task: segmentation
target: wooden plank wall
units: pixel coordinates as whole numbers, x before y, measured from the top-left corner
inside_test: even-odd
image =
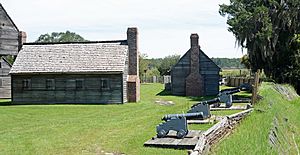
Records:
[[[248,83],[252,85],[254,84],[254,79],[253,77],[249,78],[251,77],[227,77],[225,81],[226,86],[235,87],[239,87],[241,84]]]
[[[219,92],[219,78],[220,78],[219,74],[220,68],[208,57],[205,54],[201,49],[200,51],[200,74],[204,76],[204,80],[205,80],[204,84],[205,90],[205,94],[206,96],[217,95]]]
[[[11,79],[9,75],[10,67],[1,57],[0,62],[1,65],[0,70],[0,98],[11,98]]]
[[[172,69],[171,74],[171,79],[172,83],[171,84],[171,88],[172,94],[177,95],[184,95],[186,94],[185,87],[185,79],[190,73],[190,52],[188,51],[179,61]]]
[[[0,97],[1,99],[6,98],[11,98],[11,80],[10,76],[6,76],[8,77],[0,77]]]
[[[17,55],[19,46],[19,34],[18,30],[6,13],[3,7],[0,4],[0,55]]]
[[[129,64],[129,58],[128,53],[126,57],[124,72],[123,73],[123,103],[124,103],[128,102],[127,91],[127,80],[128,76]]]
[[[12,95],[13,103],[122,103],[123,99],[122,93],[123,89],[122,84],[122,78],[123,78],[121,74],[117,75],[118,74],[114,75],[36,75],[20,76],[12,75],[13,87],[13,93]],[[109,79],[110,89],[101,89],[101,79]],[[55,87],[52,89],[46,88],[46,79],[54,79],[55,83]],[[23,79],[31,79],[31,89],[23,89]],[[76,88],[76,80],[83,80],[83,88]]]
[[[219,68],[214,64],[212,60],[205,55],[203,51],[200,50],[200,66],[199,70],[205,81],[204,84],[204,89],[205,95],[217,95],[219,91]],[[171,72],[172,81],[171,86],[171,88],[172,94],[177,95],[185,95],[185,79],[190,73],[190,49],[179,61],[173,68]]]

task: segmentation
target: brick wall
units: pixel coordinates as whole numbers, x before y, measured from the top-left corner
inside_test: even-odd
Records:
[[[190,53],[191,51],[190,60],[190,74],[187,76],[186,81],[186,96],[203,96],[204,94],[204,89],[203,78],[199,72],[200,56],[199,57],[200,51],[200,47],[198,42],[199,36],[196,34],[191,34],[190,38],[191,40],[191,44]]]

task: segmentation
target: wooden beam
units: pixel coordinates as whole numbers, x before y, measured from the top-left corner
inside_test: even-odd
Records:
[[[253,105],[255,105],[257,100],[257,95],[259,83],[260,70],[258,70],[255,74],[254,85],[252,90],[252,94],[251,103]]]

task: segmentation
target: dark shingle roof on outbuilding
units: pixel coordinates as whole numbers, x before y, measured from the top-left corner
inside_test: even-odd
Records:
[[[128,46],[122,42],[104,42],[106,43],[98,42],[89,42],[85,43],[75,43],[41,44],[25,44],[22,48],[18,55],[16,60],[9,74],[43,73],[54,73],[52,74],[61,73],[90,73],[119,72],[123,72],[125,68],[125,62],[127,57],[128,51]]]

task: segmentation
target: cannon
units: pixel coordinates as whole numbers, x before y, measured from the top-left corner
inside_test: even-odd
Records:
[[[225,91],[219,93],[218,96],[220,102],[225,103],[227,108],[231,107],[233,102],[232,95],[233,94],[241,91],[239,90],[241,89],[233,89]],[[218,107],[220,104],[217,104]]]
[[[220,105],[220,103],[225,103],[227,108],[231,107],[234,102],[232,94],[238,93],[238,92],[246,90],[252,90],[252,86],[250,84],[246,83],[244,84],[243,84],[238,87],[225,89],[220,91],[217,97],[213,99],[199,102],[199,103],[194,104],[191,108],[187,113],[197,113],[202,112],[203,114],[203,116],[199,118],[201,119],[205,119],[210,117],[211,116],[210,111],[210,105],[213,105],[213,107],[219,107]],[[237,103],[245,102],[249,102],[249,100],[238,100]]]
[[[203,113],[199,112],[200,113],[196,113],[178,114],[172,114],[166,115],[161,119],[165,121],[166,122],[160,123],[160,124],[156,126],[157,137],[160,138],[165,137],[169,132],[171,130],[177,131],[176,137],[181,139],[185,137],[188,133],[187,118],[203,117]]]
[[[250,102],[250,100],[248,99],[239,100],[237,99],[233,100],[233,98],[232,94],[239,93],[237,92],[244,91],[252,91],[252,86],[250,84],[246,83],[242,84],[238,87],[225,89],[220,91],[220,93],[218,95],[219,99],[220,97],[220,102],[222,102],[226,104],[226,107],[231,107],[232,105],[232,103],[239,103]]]
[[[214,98],[214,99],[203,101],[200,102],[193,105],[189,111],[186,113],[197,113],[201,112],[203,113],[202,117],[197,117],[201,119],[206,119],[210,117],[211,116],[210,111],[210,105],[214,104],[218,104],[219,102],[219,98]]]
[[[229,91],[238,91],[236,90],[243,91],[247,91],[251,92],[252,90],[252,85],[251,85],[249,83],[245,83],[241,84],[241,85],[237,87],[224,89],[219,92],[221,93]]]
[[[226,104],[226,107],[231,107],[233,102],[232,98],[232,94],[236,93],[240,91],[239,89],[226,89],[228,90],[219,93],[217,98],[211,99],[212,100],[202,101],[193,105],[189,111],[186,113],[193,113],[202,112],[204,116],[199,119],[205,119],[210,117],[211,116],[210,111],[210,105],[212,105],[215,107],[219,107],[221,102]]]

